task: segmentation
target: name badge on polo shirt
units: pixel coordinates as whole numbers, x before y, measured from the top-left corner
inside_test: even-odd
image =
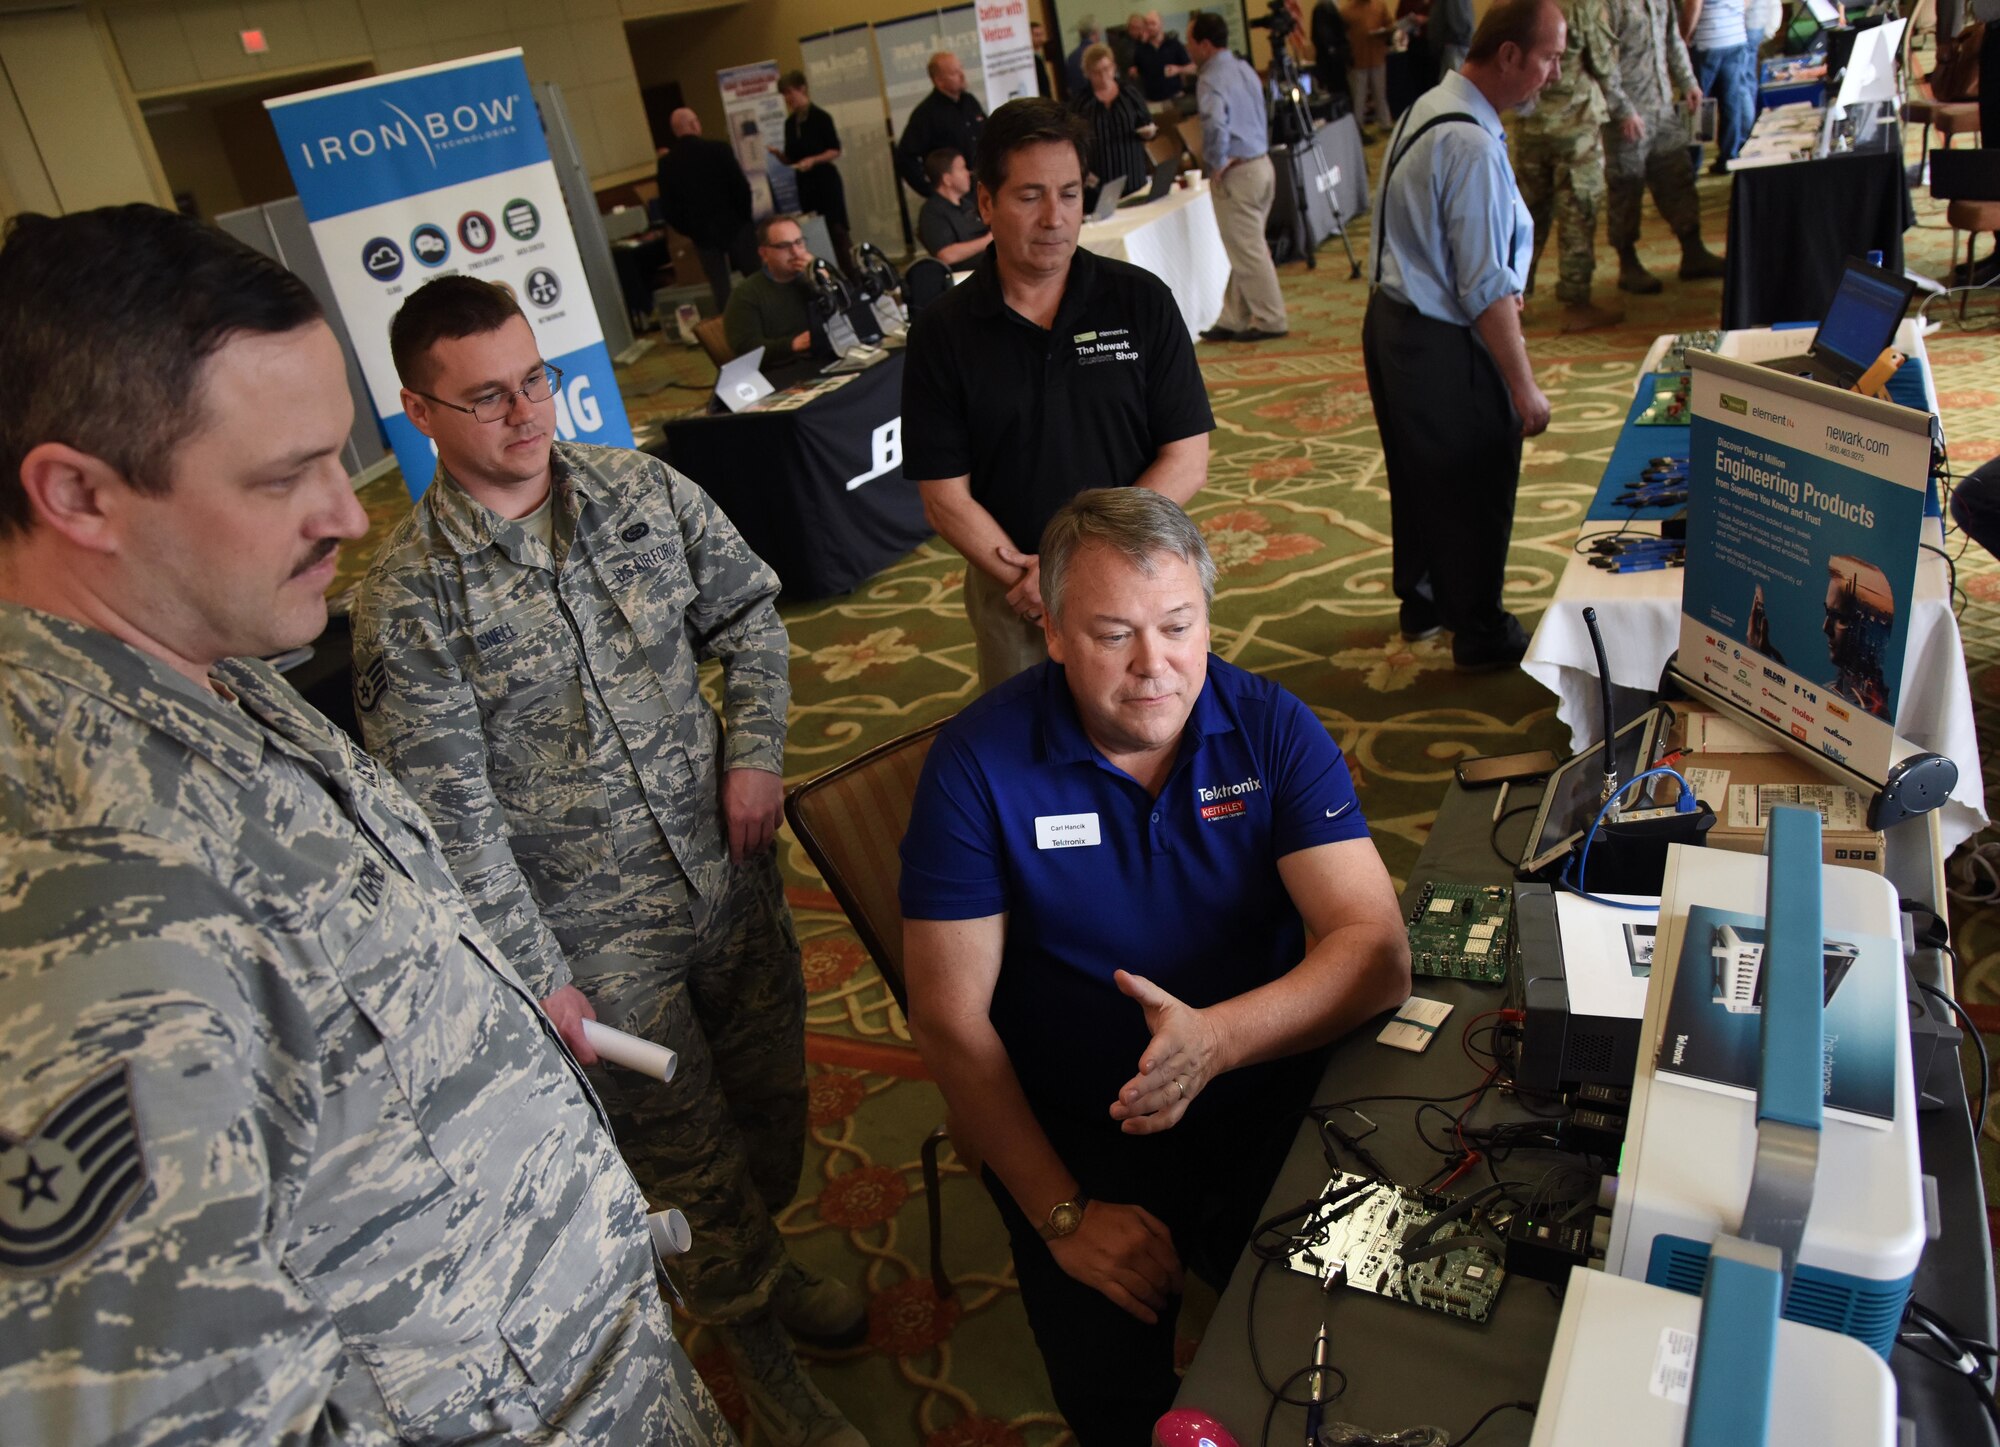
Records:
[[[1043,850],[1096,846],[1101,843],[1099,815],[1095,812],[1077,814],[1046,816],[1037,816],[1035,820],[1037,848]]]

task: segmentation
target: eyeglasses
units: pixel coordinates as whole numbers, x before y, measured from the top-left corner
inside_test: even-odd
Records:
[[[774,241],[762,243],[763,248],[781,251],[798,250],[807,250],[807,243],[803,237],[799,237],[786,241]]]
[[[503,420],[512,410],[514,399],[518,396],[531,403],[539,403],[549,401],[559,388],[563,374],[560,368],[545,363],[520,388],[508,391],[497,391],[477,398],[471,406],[453,403],[426,393],[416,393],[432,403],[473,416],[481,423],[493,423]]]

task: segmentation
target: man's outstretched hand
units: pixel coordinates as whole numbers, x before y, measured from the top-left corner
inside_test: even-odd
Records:
[[[1121,1088],[1109,1112],[1128,1134],[1156,1133],[1172,1128],[1184,1116],[1187,1106],[1221,1070],[1221,1043],[1208,1013],[1189,1006],[1145,978],[1120,969],[1113,978],[1119,989],[1142,1008],[1152,1037],[1141,1057],[1138,1073]]]

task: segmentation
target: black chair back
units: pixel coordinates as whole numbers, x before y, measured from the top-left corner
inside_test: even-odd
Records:
[[[950,291],[952,283],[949,269],[934,258],[922,258],[912,263],[903,277],[903,298],[910,318],[913,322],[924,308]]]

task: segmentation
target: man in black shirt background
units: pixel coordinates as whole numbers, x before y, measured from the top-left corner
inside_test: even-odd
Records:
[[[657,175],[662,209],[666,222],[693,242],[719,311],[726,309],[732,283],[732,271],[747,273],[756,266],[750,243],[752,192],[734,151],[727,143],[702,137],[700,119],[691,108],[675,109],[669,120],[674,146],[659,159]]]
[[[1044,657],[1038,550],[1043,527],[1071,496],[1090,487],[1147,486],[1183,505],[1205,484],[1212,417],[1188,329],[1166,284],[1138,267],[1079,250],[1086,138],[1080,123],[1057,102],[1024,97],[999,108],[986,124],[976,157],[977,200],[994,240],[966,280],[926,309],[913,325],[904,376],[904,475],[919,483],[929,523],[967,559],[966,606],[976,639],[982,687],[990,688]]]
[[[992,242],[992,232],[979,212],[972,194],[972,180],[963,154],[940,147],[926,158],[925,171],[933,189],[919,213],[918,236],[926,251],[955,271],[968,270]]]
[[[795,170],[801,212],[816,212],[826,221],[839,266],[852,278],[860,275],[850,234],[842,179],[835,164],[842,152],[836,125],[828,113],[811,102],[806,75],[795,69],[781,78],[780,92],[787,109],[783,149],[768,147],[772,154]]]
[[[1133,48],[1131,73],[1147,101],[1156,104],[1177,101],[1185,91],[1185,77],[1195,74],[1197,68],[1179,37],[1166,31],[1160,12],[1152,11],[1145,14],[1143,34],[1136,40]]]
[[[979,134],[986,117],[979,99],[967,90],[964,70],[956,54],[946,51],[932,55],[927,68],[934,90],[913,108],[896,149],[898,169],[903,180],[921,197],[931,195],[931,184],[923,169],[925,160],[935,149],[948,148],[968,157],[975,154]]]

